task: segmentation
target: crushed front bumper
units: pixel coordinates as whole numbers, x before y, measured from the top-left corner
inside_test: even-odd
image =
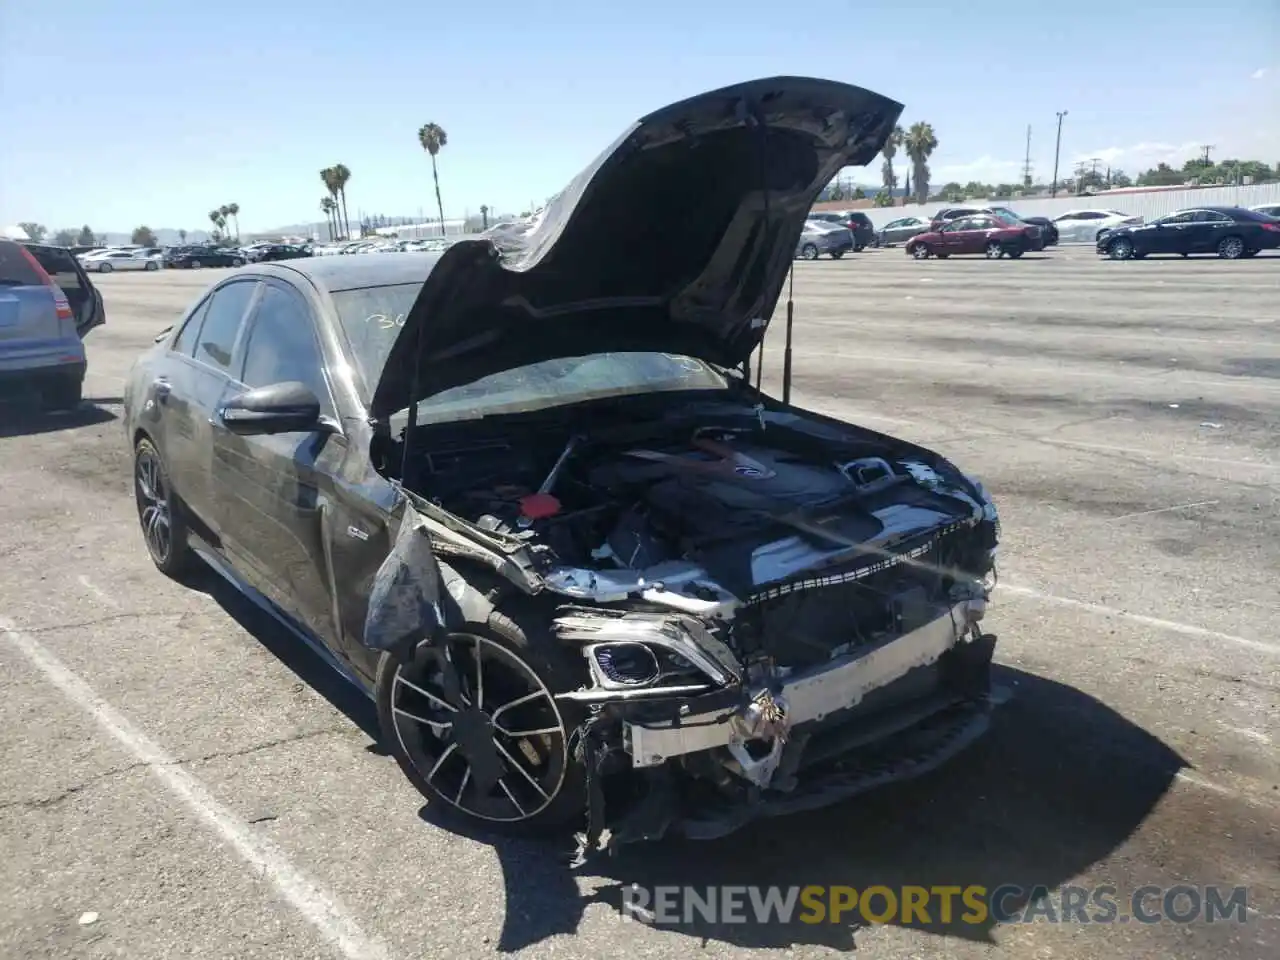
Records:
[[[687,714],[663,723],[625,723],[625,739],[635,768],[652,770],[706,751],[716,751],[751,789],[749,803],[710,795],[670,822],[671,831],[702,839],[728,834],[753,819],[815,809],[892,782],[909,779],[932,770],[978,739],[987,729],[993,706],[1003,696],[990,688],[990,671],[996,638],[977,629],[982,603],[964,600],[912,632],[786,678],[771,687],[749,690],[749,706],[737,710]],[[752,711],[763,703],[770,721],[763,730]]]

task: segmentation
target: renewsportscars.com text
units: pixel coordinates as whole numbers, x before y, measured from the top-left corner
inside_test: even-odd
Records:
[[[1008,884],[990,888],[981,885],[871,886],[860,889],[849,886],[730,886],[704,887],[631,885],[623,889],[621,915],[654,926],[700,922],[718,924],[911,924],[1110,923],[1145,923],[1247,922],[1248,892],[1245,887],[1175,885],[1168,887],[1147,884],[1122,895],[1115,885],[1052,887]]]

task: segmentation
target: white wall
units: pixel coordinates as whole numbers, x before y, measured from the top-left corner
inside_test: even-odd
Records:
[[[982,206],[990,204],[1008,207],[1020,215],[1054,217],[1073,209],[1116,209],[1148,220],[1183,208],[1208,205],[1234,205],[1248,207],[1266,203],[1280,203],[1280,182],[1248,186],[1156,191],[1141,193],[1103,194],[1091,197],[1061,196],[1055,199],[1041,198],[1014,198],[979,200],[972,199],[956,202],[909,204],[903,207],[864,209],[876,227],[903,216],[927,217],[943,207],[965,205]]]

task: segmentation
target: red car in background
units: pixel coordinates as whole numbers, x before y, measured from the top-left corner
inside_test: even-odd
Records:
[[[994,214],[984,213],[954,219],[934,229],[911,238],[905,245],[905,253],[917,259],[926,259],[932,256],[942,259],[952,255],[983,254],[992,259],[1008,256],[1016,259],[1028,250],[1041,249],[1042,243],[1038,228],[1023,223],[1011,224]]]

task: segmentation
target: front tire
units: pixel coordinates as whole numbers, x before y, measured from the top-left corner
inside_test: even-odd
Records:
[[[818,248],[813,244],[809,243],[804,245],[801,250],[801,257],[806,260],[816,260],[819,256]]]
[[[929,259],[931,252],[927,244],[921,243],[911,248],[910,254],[914,259],[921,260]]]
[[[135,447],[134,488],[139,520],[148,552],[157,569],[173,579],[181,579],[190,568],[194,556],[188,547],[188,529],[170,484],[168,472],[159,453],[150,439],[143,437]]]
[[[1241,258],[1244,254],[1246,248],[1243,241],[1240,237],[1233,236],[1222,239],[1218,245],[1217,250],[1219,258],[1232,260]]]
[[[485,624],[469,624],[439,643],[423,638],[409,652],[385,652],[378,663],[374,692],[383,739],[407,778],[443,815],[508,834],[536,836],[564,830],[585,812],[585,765],[576,756],[572,736],[585,715],[574,704],[554,697],[581,684],[565,655],[548,636],[544,644],[533,644],[523,629],[507,616],[495,611]],[[460,703],[451,705],[443,683],[444,645],[459,677]]]
[[[233,258],[231,262],[233,267],[239,267],[244,265],[244,260],[240,258]]]
[[[104,262],[99,265],[98,272],[104,274],[109,273],[113,271],[113,266],[108,262]]]
[[[145,269],[148,271],[155,271],[159,268],[157,263],[153,261],[147,263]]]
[[[1003,257],[1005,253],[1005,249],[1003,245],[997,241],[991,241],[986,244],[985,254],[988,259],[997,259]]]
[[[1114,240],[1109,243],[1107,249],[1108,256],[1114,260],[1126,260],[1131,259],[1134,255],[1134,247],[1132,241],[1125,237],[1121,237]]]

